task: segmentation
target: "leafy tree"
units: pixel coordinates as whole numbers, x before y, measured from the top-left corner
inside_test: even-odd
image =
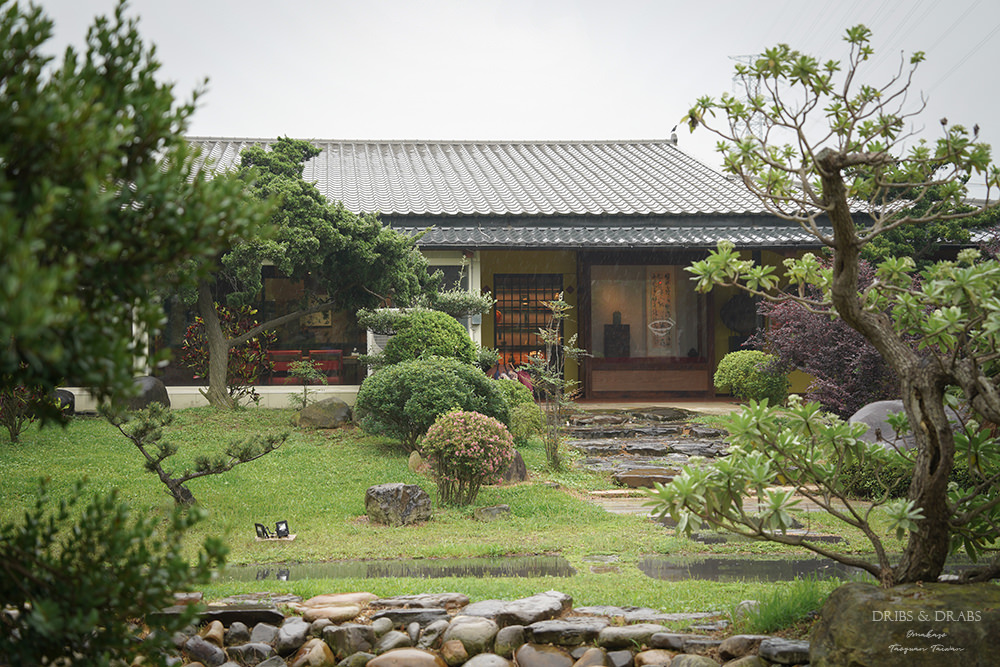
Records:
[[[260,377],[268,372],[271,367],[267,354],[268,350],[278,339],[274,331],[264,331],[233,351],[229,356],[226,384],[230,396],[237,405],[245,397],[256,403],[260,397],[253,387]],[[179,363],[194,370],[195,378],[207,376],[209,371],[208,339],[203,318],[198,315],[185,331]],[[229,309],[216,302],[215,309],[224,336],[229,338],[238,336],[258,326],[255,316],[258,310],[246,305]]]
[[[162,308],[150,295],[155,287],[177,284],[175,269],[183,261],[199,266],[233,238],[247,233],[258,217],[258,206],[241,198],[242,184],[231,178],[206,179],[196,165],[194,152],[183,138],[195,100],[176,105],[172,86],[155,80],[160,64],[138,34],[136,20],[125,17],[125,3],[118,4],[112,18],[99,17],[88,33],[84,53],[68,48],[58,64],[41,52],[52,33],[52,23],[39,8],[4,1],[0,5],[0,136],[0,353],[0,372],[15,384],[48,392],[60,384],[87,386],[100,397],[131,391],[135,357],[145,355],[135,331],[154,333],[162,318]]]
[[[316,187],[302,178],[303,163],[320,152],[306,141],[279,138],[268,150],[256,146],[243,151],[239,176],[246,181],[249,198],[276,203],[271,217],[272,233],[266,238],[238,241],[223,254],[221,279],[235,288],[227,297],[231,306],[251,303],[261,291],[263,263],[272,262],[284,276],[303,283],[305,297],[300,308],[264,322],[240,335],[226,336],[216,318],[210,282],[201,281],[198,292],[198,310],[205,323],[209,348],[209,403],[226,408],[235,405],[224,386],[230,351],[262,334],[310,314],[337,309],[353,311],[382,304],[390,299],[405,305],[426,290],[430,281],[423,256],[416,249],[414,240],[384,226],[375,215],[358,216],[338,204],[328,203]]]
[[[846,419],[866,404],[881,400],[895,399],[899,394],[898,379],[872,344],[838,317],[831,308],[806,307],[792,300],[780,302],[761,302],[758,312],[768,319],[768,326],[753,337],[749,343],[774,356],[776,369],[783,374],[798,369],[813,377],[803,396],[806,400],[819,402],[825,408]],[[866,289],[875,278],[874,266],[863,260],[859,269],[859,289]],[[822,295],[810,289],[808,294],[821,301]]]
[[[176,504],[180,506],[195,505],[195,498],[185,484],[190,481],[204,476],[221,474],[241,464],[256,460],[281,446],[288,437],[287,433],[280,436],[256,436],[245,442],[234,442],[227,447],[224,453],[213,458],[203,455],[196,457],[194,468],[177,473],[164,469],[164,462],[178,452],[178,447],[164,438],[164,428],[173,423],[173,414],[160,404],[153,402],[149,408],[132,413],[112,408],[102,408],[102,414],[137,448],[144,458],[146,470],[155,474],[165,486]]]
[[[730,425],[739,454],[703,474],[693,469],[657,492],[660,510],[676,514],[687,528],[700,521],[737,528],[756,537],[797,544],[869,570],[885,585],[937,579],[951,548],[963,548],[976,558],[997,548],[1000,503],[997,441],[981,422],[1000,423],[1000,392],[995,351],[1000,347],[1000,262],[979,260],[977,251],[962,251],[958,261],[937,262],[922,272],[920,285],[914,287],[912,257],[890,258],[878,264],[875,284],[858,291],[861,250],[879,235],[902,226],[957,219],[971,214],[961,208],[969,179],[981,179],[992,193],[1000,183],[1000,170],[991,165],[990,146],[977,142],[977,132],[941,119],[943,136],[932,144],[911,141],[907,124],[922,109],[910,110],[906,105],[913,72],[924,57],[918,52],[883,86],[861,84],[864,63],[872,56],[869,29],[861,25],[846,31],[850,52],[846,62],[823,62],[784,45],[769,49],[752,64],[736,66],[750,96],[747,102],[730,95],[699,99],[689,116],[692,127],[705,126],[720,135],[725,169],[739,176],[775,215],[798,223],[832,251],[832,265],[826,269],[812,254],[784,261],[788,289],[780,293],[775,267],[753,265],[726,243],[691,268],[702,291],[717,285],[737,285],[773,301],[794,300],[808,308],[832,306],[839,317],[869,340],[899,377],[902,401],[915,445],[909,498],[885,503],[893,527],[907,542],[895,563],[864,510],[852,506],[835,482],[837,468],[858,457],[878,456],[877,449],[858,444],[856,428],[824,417],[815,404],[794,408],[781,423],[773,410],[754,404]],[[792,492],[768,488],[783,476],[829,512],[862,530],[876,547],[876,563],[833,551],[805,537],[784,535],[795,502]],[[947,484],[957,456],[974,471],[976,484],[963,490]],[[953,427],[944,407],[950,388],[959,396],[970,421]],[[965,575],[967,579],[990,578],[1000,571],[995,560]],[[752,489],[763,506],[759,513],[747,513],[739,501]],[[821,113],[826,127],[815,137],[813,117]],[[712,118],[720,111],[729,121],[717,129]],[[759,121],[764,129],[757,135],[751,129]],[[821,296],[809,297],[810,286]]]

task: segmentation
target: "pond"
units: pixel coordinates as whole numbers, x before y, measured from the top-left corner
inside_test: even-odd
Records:
[[[248,581],[273,579],[284,581],[312,579],[427,578],[464,577],[478,578],[535,577],[565,577],[574,575],[575,571],[564,557],[557,556],[517,556],[517,557],[416,559],[318,562],[235,566],[228,567],[220,574],[220,581]]]

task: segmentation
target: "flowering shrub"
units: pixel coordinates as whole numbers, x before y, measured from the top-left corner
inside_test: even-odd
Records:
[[[476,412],[467,412],[455,410],[440,416],[430,428],[420,444],[420,450],[428,460],[435,474],[439,493],[439,501],[443,504],[468,505],[474,501],[481,485],[498,482],[513,459],[513,439],[506,427],[496,419]]]

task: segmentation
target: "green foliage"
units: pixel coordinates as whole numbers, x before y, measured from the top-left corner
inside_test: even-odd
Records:
[[[772,370],[775,360],[773,356],[757,350],[742,350],[728,353],[719,363],[714,378],[715,386],[720,389],[729,388],[735,397],[743,399],[760,401],[767,400],[773,405],[780,405],[785,401],[789,384],[786,376],[782,373]]]
[[[516,445],[520,447],[525,446],[532,437],[542,434],[545,426],[544,416],[539,406],[533,401],[521,403],[514,406],[511,411],[511,417],[510,430]]]
[[[288,437],[287,433],[280,436],[253,437],[243,442],[234,441],[225,450],[223,454],[212,457],[200,454],[195,458],[193,468],[188,468],[179,473],[166,470],[163,465],[166,460],[178,453],[178,446],[164,437],[164,429],[173,423],[174,414],[159,403],[152,403],[149,408],[131,413],[109,407],[102,408],[102,415],[137,448],[144,458],[146,470],[155,474],[166,487],[177,506],[195,505],[195,497],[185,485],[189,481],[205,476],[222,474],[241,464],[256,460],[280,447]]]
[[[362,428],[370,433],[384,435],[400,440],[408,451],[414,451],[418,437],[423,435],[439,416],[453,409],[478,412],[507,423],[509,419],[509,412],[503,396],[496,387],[495,382],[473,366],[454,359],[429,357],[399,363],[384,368],[365,379],[360,388],[355,406]]]
[[[500,357],[500,353],[498,349],[494,348],[487,348],[477,344],[476,349],[476,358],[475,365],[485,373],[498,364]]]
[[[0,333],[0,371],[15,385],[37,387],[46,394],[59,385],[86,386],[102,398],[131,392],[135,357],[145,354],[134,331],[154,334],[164,317],[159,303],[148,296],[158,288],[176,289],[179,266],[212,259],[224,243],[250,232],[261,212],[241,195],[242,183],[230,178],[205,179],[184,136],[196,101],[176,105],[171,84],[156,81],[160,64],[137,32],[137,20],[126,18],[124,2],[117,5],[113,17],[100,17],[89,31],[82,54],[71,46],[57,63],[43,53],[54,29],[40,7],[6,2],[0,8],[0,127],[6,128],[0,137]]]
[[[426,356],[433,356],[456,359],[464,363],[471,364],[477,359],[475,347],[468,333],[462,325],[451,316],[439,311],[418,310],[409,313],[394,323],[395,334],[386,345],[383,356],[386,363],[393,364]]]
[[[290,395],[289,400],[294,407],[301,410],[309,404],[308,389],[308,385],[314,383],[327,384],[326,376],[317,367],[317,362],[310,360],[299,360],[290,363],[288,369],[288,376],[296,379],[303,385],[303,392],[301,396],[295,395]]]
[[[757,601],[759,604],[743,610],[743,616],[736,619],[735,625],[741,633],[756,634],[768,634],[789,628],[799,622],[807,621],[818,613],[828,598],[832,588],[839,585],[839,581],[822,581],[814,576],[803,578],[797,578],[780,586],[773,587]]]
[[[238,405],[244,397],[256,404],[260,398],[253,387],[271,369],[267,352],[277,339],[275,331],[262,331],[247,342],[231,351],[228,358],[228,369],[226,384],[229,394]],[[194,379],[205,378],[209,375],[209,350],[205,322],[202,317],[196,316],[193,323],[188,326],[182,342],[182,348],[178,363],[194,370]],[[229,308],[217,303],[214,307],[225,338],[236,338],[257,327],[257,309],[247,305]]]
[[[508,407],[512,409],[521,404],[530,403],[534,404],[534,399],[530,390],[518,380],[502,377],[493,380],[497,389],[501,392]]]
[[[162,625],[140,638],[133,623],[172,604],[174,591],[190,590],[209,581],[213,570],[222,564],[226,551],[219,540],[206,539],[193,567],[181,550],[186,531],[204,517],[200,510],[174,511],[167,518],[135,511],[119,499],[117,491],[105,496],[94,496],[84,507],[84,486],[78,482],[68,498],[55,506],[43,482],[34,507],[25,514],[23,522],[0,524],[0,598],[16,612],[0,614],[0,654],[8,665],[56,664],[56,660],[80,665],[78,656],[85,656],[87,665],[130,664],[141,655],[147,664],[165,665],[166,652],[173,649],[172,635],[194,620],[197,609],[193,607],[178,616],[164,618]]]
[[[482,485],[499,482],[513,459],[513,439],[506,426],[494,418],[475,412],[466,412],[455,410],[438,417],[419,443],[419,450],[430,462],[438,489],[439,501],[444,504],[468,505],[474,502]]]
[[[586,351],[576,347],[576,335],[565,341],[563,337],[563,321],[568,318],[572,307],[563,300],[561,292],[554,300],[544,303],[551,313],[547,326],[539,330],[538,335],[544,346],[544,354],[529,357],[529,370],[535,390],[541,393],[545,420],[543,435],[549,465],[554,471],[562,467],[559,452],[560,437],[563,423],[561,412],[570,404],[577,382],[565,379],[564,366],[566,359],[578,359],[586,355]]]
[[[870,30],[860,25],[847,31],[848,59],[823,63],[782,43],[748,65],[736,66],[749,99],[727,94],[720,99],[701,98],[688,114],[692,127],[706,126],[720,137],[725,169],[734,174],[778,217],[798,224],[833,252],[829,266],[810,254],[784,260],[784,272],[743,259],[731,242],[720,242],[716,251],[690,268],[703,292],[717,285],[736,287],[776,303],[794,302],[814,313],[834,313],[869,341],[896,375],[915,446],[912,481],[906,498],[882,503],[898,538],[907,538],[902,557],[893,567],[865,513],[842,513],[829,499],[840,495],[839,470],[870,455],[843,426],[792,410],[792,422],[802,425],[777,434],[774,420],[754,404],[745,420],[754,468],[730,464],[715,473],[692,473],[664,495],[665,507],[702,507],[684,520],[707,518],[704,507],[720,504],[730,513],[732,498],[715,484],[745,477],[770,481],[779,467],[803,494],[820,487],[826,511],[864,531],[879,553],[878,563],[867,568],[885,585],[936,579],[951,549],[963,548],[974,557],[996,547],[999,495],[995,438],[974,422],[1000,423],[1000,366],[995,362],[1000,327],[1000,264],[971,250],[961,250],[956,261],[930,263],[915,281],[913,256],[887,257],[878,264],[875,281],[859,290],[861,252],[878,238],[906,225],[938,225],[991,213],[965,204],[969,182],[983,183],[995,213],[993,192],[1000,187],[1000,170],[992,162],[990,145],[978,141],[978,131],[941,120],[942,136],[933,143],[912,140],[910,130],[924,106],[906,107],[912,77],[924,54],[916,52],[887,83],[865,84],[864,71],[873,54]],[[786,526],[782,513],[791,509],[783,492],[775,490],[760,501],[769,507],[765,522],[731,513],[726,520],[749,527],[749,533],[765,539],[781,539],[765,530]],[[982,469],[971,490],[948,485],[955,463],[967,457]],[[954,428],[945,407],[952,390],[964,403],[971,422]],[[1000,561],[962,574],[965,582],[1000,576]],[[717,111],[728,121],[720,128],[710,126]],[[781,136],[794,137],[794,143],[778,145]],[[851,565],[852,559],[841,553],[837,558]],[[836,433],[844,442],[829,442]]]

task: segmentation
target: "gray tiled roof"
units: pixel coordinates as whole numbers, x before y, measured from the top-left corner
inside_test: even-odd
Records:
[[[304,178],[314,183],[329,200],[342,202],[347,209],[360,213],[378,212],[384,216],[424,215],[449,216],[675,216],[766,215],[762,206],[744,187],[683,153],[669,141],[522,142],[426,141],[312,141],[323,152],[305,165]],[[191,137],[217,171],[236,168],[241,150],[252,145],[269,145],[270,140]]]
[[[714,248],[720,240],[730,240],[738,247],[809,247],[814,248],[819,245],[817,239],[796,225],[783,224],[755,224],[751,221],[719,225],[701,224],[696,219],[677,226],[651,225],[624,226],[612,224],[548,225],[541,224],[522,226],[505,225],[501,222],[488,225],[438,225],[430,228],[392,224],[393,228],[409,235],[425,232],[418,243],[422,248],[551,248],[574,249],[683,248]]]

